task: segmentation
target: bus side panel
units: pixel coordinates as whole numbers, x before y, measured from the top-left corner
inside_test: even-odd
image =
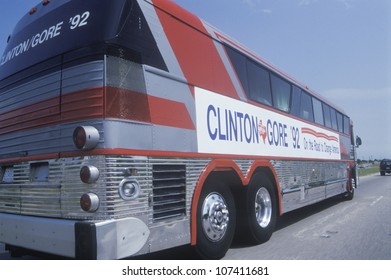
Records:
[[[346,162],[328,162],[306,161],[273,161],[281,187],[282,199],[282,211],[285,213],[299,208],[308,205],[318,202],[325,199],[345,192],[348,179],[347,169],[348,165]]]
[[[238,99],[239,97],[223,62],[211,38],[205,34],[209,34],[200,19],[190,15],[183,15],[194,26],[190,26],[169,15],[171,11],[172,5],[168,6],[164,5],[164,1],[155,1],[154,3],[165,8],[167,12],[157,9],[157,14],[172,48],[181,67],[185,77],[189,84],[195,85],[199,85],[210,90]]]

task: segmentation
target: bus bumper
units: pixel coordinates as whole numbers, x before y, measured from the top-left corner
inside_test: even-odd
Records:
[[[128,218],[115,220],[101,221],[80,221],[33,217],[0,213],[0,242],[15,246],[46,253],[79,259],[118,259],[130,256],[135,254],[141,250],[147,242],[150,232],[145,223],[138,219],[134,218]]]

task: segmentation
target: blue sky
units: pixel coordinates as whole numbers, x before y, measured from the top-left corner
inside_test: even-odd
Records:
[[[354,120],[356,132],[364,141],[358,152],[360,159],[391,157],[391,1],[387,0],[174,0],[179,4],[240,42],[274,65],[341,107]],[[19,18],[40,1],[34,0],[0,0],[2,8],[0,12],[1,27],[0,34],[0,54],[4,50],[7,38]]]

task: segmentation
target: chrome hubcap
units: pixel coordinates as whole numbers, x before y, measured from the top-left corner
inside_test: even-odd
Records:
[[[258,223],[260,227],[265,228],[268,226],[271,220],[272,212],[272,204],[271,197],[269,192],[266,188],[262,187],[257,191],[255,199],[255,212],[257,223]]]
[[[213,242],[217,242],[221,240],[224,236],[227,230],[229,222],[229,213],[228,208],[224,199],[220,194],[216,193],[210,193],[205,199],[202,208],[202,227],[205,234],[208,239]]]

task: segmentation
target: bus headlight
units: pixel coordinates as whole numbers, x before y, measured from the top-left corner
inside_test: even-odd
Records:
[[[84,210],[86,212],[95,212],[98,210],[99,206],[100,203],[99,198],[96,194],[92,193],[86,193],[82,195],[80,199],[80,205],[83,211]]]
[[[73,135],[73,141],[76,147],[81,150],[90,150],[96,147],[99,142],[100,137],[98,131],[95,127],[91,126],[79,126],[74,130]]]
[[[133,200],[139,197],[140,191],[140,185],[137,180],[133,179],[123,179],[120,184],[119,187],[119,194],[122,199],[127,200]]]

